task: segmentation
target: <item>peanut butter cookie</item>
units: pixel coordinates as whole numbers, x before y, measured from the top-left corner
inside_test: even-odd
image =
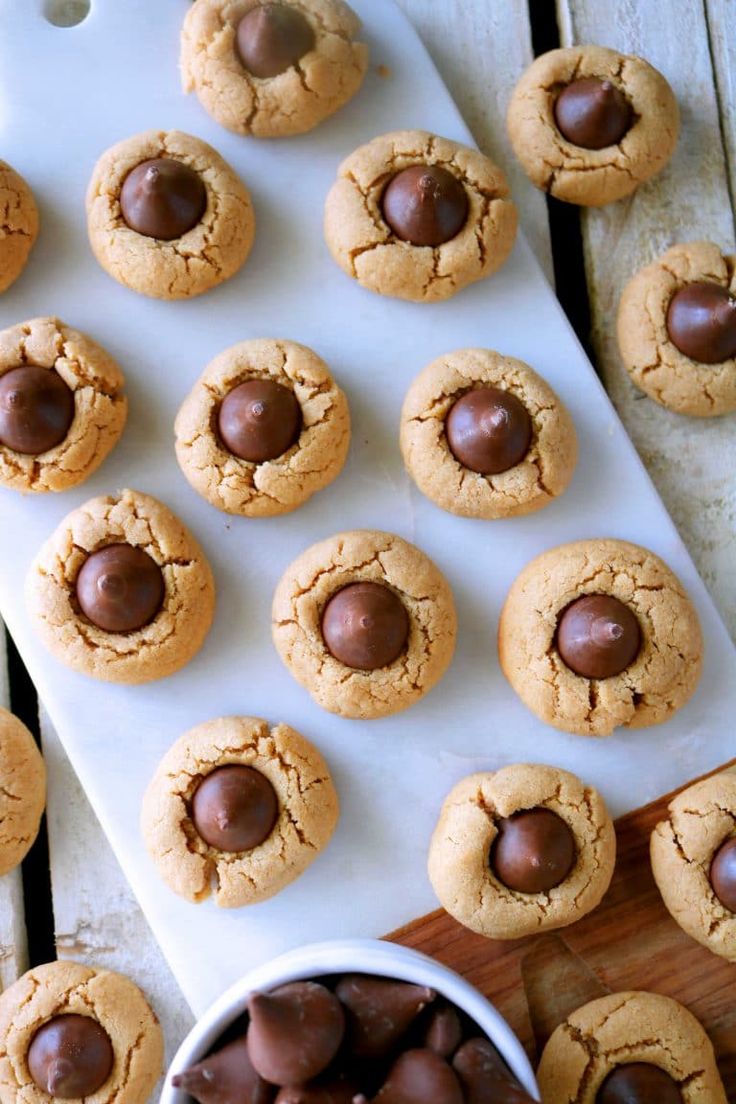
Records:
[[[32,191],[26,182],[9,164],[0,159],[0,294],[13,284],[23,270],[38,235],[39,217]]]
[[[469,284],[492,274],[505,262],[514,244],[518,216],[502,171],[478,151],[423,131],[399,131],[385,134],[358,148],[341,164],[336,181],[327,198],[325,213],[325,236],[330,251],[341,268],[363,286],[382,295],[423,302],[447,299]]]
[[[188,663],[202,646],[214,616],[215,589],[211,570],[198,544],[180,521],[158,500],[136,491],[125,490],[117,494],[92,499],[67,516],[41,550],[29,574],[26,587],[28,610],[45,645],[60,661],[79,673],[110,682],[136,684],[168,676]]]
[[[43,759],[31,734],[20,720],[4,709],[0,709],[0,877],[19,865],[26,856],[37,836],[46,801],[46,774]]]
[[[526,514],[542,508],[564,492],[572,476],[577,458],[577,441],[573,421],[559,398],[544,380],[523,362],[486,349],[464,349],[440,357],[420,372],[407,393],[401,416],[401,447],[407,470],[423,493],[443,509],[462,516],[491,519]]]
[[[220,353],[208,366],[183,405],[176,420],[176,452],[182,470],[194,489],[221,511],[253,517],[273,516],[294,510],[335,479],[345,463],[350,441],[350,419],[346,397],[336,384],[324,362],[311,350],[292,341],[263,339],[242,342]]]
[[[693,695],[701,673],[703,641],[696,611],[675,574],[654,553],[633,544],[611,539],[592,539],[549,549],[526,566],[512,585],[501,614],[498,637],[499,657],[504,674],[525,705],[546,723],[567,732],[589,736],[607,736],[618,726],[637,728],[664,722]]]

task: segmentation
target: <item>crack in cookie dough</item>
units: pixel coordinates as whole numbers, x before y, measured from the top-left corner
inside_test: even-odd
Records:
[[[544,1050],[536,1076],[544,1104],[594,1104],[600,1087],[611,1072],[619,1065],[642,1062],[657,1066],[669,1074],[678,1085],[684,1104],[726,1104],[726,1096],[717,1068],[712,1045],[704,1029],[691,1013],[676,1001],[654,993],[629,991],[609,995],[582,1006],[554,1031]]]
[[[255,231],[255,218],[248,190],[227,162],[209,145],[196,137],[177,131],[150,130],[119,142],[102,154],[93,171],[86,198],[90,245],[99,263],[112,277],[141,294],[161,299],[181,299],[199,295],[233,276],[245,262],[252,247]],[[206,188],[207,204],[200,221],[178,239],[164,241],[137,233],[124,222],[120,205],[120,192],[127,175],[142,162],[161,157],[168,157],[182,162],[197,172]]]
[[[22,722],[4,709],[0,709],[0,877],[19,865],[30,849],[38,833],[46,799],[46,774],[43,759],[31,734]]]
[[[498,638],[499,656],[504,674],[525,705],[548,724],[563,731],[588,736],[609,736],[617,726],[636,728],[661,723],[682,707],[695,691],[701,673],[703,644],[697,613],[678,579],[656,555],[638,546],[612,539],[595,539],[562,546],[545,552],[525,567],[512,586],[501,613]],[[585,679],[568,668],[557,651],[555,636],[559,615],[572,601],[588,593],[611,594],[630,607],[637,616],[642,634],[641,648],[634,662],[618,676],[598,681]]]
[[[677,102],[667,80],[645,60],[602,47],[587,45],[552,50],[538,57],[520,79],[514,91],[508,108],[507,129],[515,153],[525,171],[536,186],[562,200],[585,206],[604,205],[628,195],[665,166],[674,151],[679,133],[679,112]],[[611,81],[624,95],[632,108],[632,124],[619,143],[599,150],[582,148],[567,140],[558,129],[554,115],[554,106],[558,93],[573,81],[590,77]]]
[[[183,667],[200,649],[209,630],[214,613],[215,591],[211,570],[198,544],[179,520],[160,501],[136,491],[125,490],[118,494],[92,499],[67,516],[41,550],[29,573],[26,588],[27,606],[43,642],[58,659],[77,672],[106,681],[134,684],[164,677]],[[165,590],[164,605],[151,623],[136,631],[123,634],[107,633],[87,620],[77,606],[75,587],[77,575],[89,554],[114,543],[127,543],[143,549],[161,568]]]
[[[368,67],[368,46],[355,40],[361,21],[343,0],[289,0],[289,5],[300,12],[310,25],[315,37],[315,47],[282,73],[270,78],[257,78],[247,71],[241,62],[236,49],[236,28],[245,14],[259,5],[260,0],[196,0],[187,13],[182,27],[180,65],[184,92],[195,91],[202,105],[217,122],[235,133],[260,137],[289,136],[309,131],[346,104],[360,89]]]
[[[180,410],[175,423],[177,458],[184,474],[196,491],[221,511],[252,517],[272,516],[293,511],[336,478],[344,466],[350,444],[350,419],[347,399],[333,379],[325,363],[311,350],[292,341],[262,339],[238,343],[217,356],[207,367]],[[215,429],[217,410],[228,392],[248,379],[269,378],[293,391],[302,411],[302,429],[298,440],[281,457],[258,464],[239,459],[224,448]]]
[[[597,906],[608,888],[614,870],[616,847],[614,828],[602,797],[594,788],[585,786],[577,777],[561,769],[532,764],[518,764],[494,772],[471,775],[457,784],[446,798],[430,845],[428,864],[429,878],[443,907],[461,924],[490,939],[511,939],[563,927],[578,920]],[[565,880],[547,893],[525,894],[509,889],[495,876],[488,859],[497,834],[496,821],[521,810],[540,806],[550,809],[564,820],[576,838],[577,861]]]
[[[421,492],[442,508],[457,515],[490,519],[522,515],[540,509],[564,492],[572,477],[577,459],[577,440],[573,422],[567,410],[549,385],[523,362],[486,349],[463,349],[440,357],[425,368],[411,384],[402,408],[400,438],[405,465]],[[496,475],[482,475],[463,466],[450,451],[445,432],[445,420],[453,404],[466,392],[478,386],[500,387],[515,394],[525,406],[532,420],[533,436],[527,455],[513,468]]]
[[[736,410],[736,357],[718,364],[706,364],[694,361],[679,350],[670,339],[667,327],[667,312],[672,296],[688,284],[701,281],[716,283],[736,296],[736,257],[722,254],[718,246],[705,240],[674,245],[654,262],[640,270],[623,289],[618,311],[617,334],[620,354],[625,367],[634,382],[641,390],[663,406],[682,414],[703,417],[722,415]]]
[[[214,894],[217,905],[229,908],[252,904],[272,897],[302,874],[329,842],[339,817],[339,803],[327,765],[318,750],[300,734],[285,724],[270,726],[266,721],[248,717],[230,717],[203,723],[179,738],[162,760],[146,792],[142,806],[141,827],[146,846],[163,880],[174,892],[197,903]],[[271,834],[261,844],[247,852],[226,853],[210,846],[198,835],[190,816],[191,801],[200,781],[215,769],[228,764],[243,764],[259,771],[269,780],[278,797],[279,815]]]
[[[123,975],[66,961],[60,961],[33,968],[0,996],[0,1103],[5,1104],[48,1104],[49,1096],[38,1088],[31,1078],[26,1058],[29,1046],[37,1030],[51,1018],[64,1014],[92,1015],[108,1033],[114,1052],[113,1067],[109,1078],[97,1092],[84,1098],[85,1104],[146,1104],[163,1069],[163,1036],[157,1019],[138,987]]]
[[[287,569],[276,590],[273,601],[272,624],[274,642],[283,662],[298,682],[308,690],[317,703],[328,711],[349,717],[363,719],[386,716],[408,707],[430,690],[443,675],[453,656],[456,634],[456,614],[450,588],[440,571],[420,550],[393,534],[364,530],[341,533],[310,547]],[[321,634],[321,614],[330,597],[343,586],[360,581],[373,581],[387,586],[398,594],[409,615],[410,627],[406,650],[390,665],[370,672],[349,668],[330,654]]]
[[[514,244],[518,217],[503,173],[491,160],[477,151],[423,131],[397,131],[377,137],[354,151],[341,165],[325,205],[325,239],[333,257],[343,270],[363,286],[379,294],[426,303],[447,298],[469,284],[492,274],[505,262]],[[416,246],[397,238],[382,217],[381,201],[385,185],[397,173],[417,163],[444,167],[463,183],[468,200],[468,216],[464,226],[453,239],[437,247]]]
[[[25,180],[8,164],[0,159],[0,294],[7,290],[21,274],[38,235],[39,227],[38,210],[31,190]]]

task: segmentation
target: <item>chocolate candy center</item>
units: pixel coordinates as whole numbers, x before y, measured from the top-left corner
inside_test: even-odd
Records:
[[[192,802],[192,819],[197,832],[207,844],[221,851],[238,852],[250,850],[258,846],[271,834],[279,812],[278,800],[270,781],[257,770],[244,765],[227,765],[216,769],[204,778],[195,792]]]
[[[618,144],[632,125],[632,109],[626,97],[611,81],[594,78],[583,78],[572,82],[561,91],[554,105],[554,116],[558,129],[567,140],[583,148],[596,150]]]
[[[207,190],[199,174],[181,161],[164,157],[144,161],[130,172],[123,183],[119,200],[123,219],[131,229],[142,235],[165,241],[177,239],[193,228],[201,219],[207,204]]]
[[[264,1080],[279,1086],[301,1085],[320,1075],[336,1056],[344,1037],[345,1021],[342,1007],[337,997],[325,987],[314,981],[288,983],[269,993],[256,993],[249,1000],[250,1023],[247,1035],[248,1052],[253,1066]]]
[[[239,385],[229,392],[221,404],[218,413],[218,429],[221,440],[230,452],[241,459],[255,463],[260,463],[280,457],[298,440],[303,422],[300,404],[291,390],[269,379],[253,379]]]
[[[715,854],[710,871],[710,880],[714,891],[719,900],[727,910],[736,914],[736,838],[731,838],[724,843]]]
[[[284,72],[315,47],[315,33],[303,13],[287,4],[267,3],[256,7],[244,15],[238,24],[236,32],[237,51],[245,70],[259,78],[271,78]]]
[[[641,631],[637,618],[629,607],[611,595],[593,594],[578,598],[564,610],[558,622],[556,643],[560,655],[567,666],[578,675],[590,679],[605,679],[618,675],[635,660],[641,645]]]
[[[31,455],[39,455],[57,446],[66,437],[74,416],[74,394],[56,371],[34,366],[23,366],[11,370],[0,376],[0,444],[16,452]]]
[[[466,467],[481,474],[498,474],[516,466],[528,452],[532,437],[532,422],[527,409],[513,393],[493,387],[482,387],[466,393],[452,406],[446,420],[446,434],[450,449],[457,460]]]
[[[112,1070],[114,1055],[110,1038],[96,1019],[76,1014],[63,1014],[55,1017],[43,1025],[34,1035],[27,1054],[28,1067],[34,1082],[42,1092],[58,1099],[76,1099],[92,1095],[106,1082]]]
[[[567,823],[555,813],[542,806],[516,813],[497,822],[498,834],[492,846],[490,857],[490,865],[497,878],[507,887],[520,893],[535,894],[548,892],[566,879],[576,861],[576,848],[574,836]]]
[[[396,236],[402,240],[418,246],[439,246],[455,237],[467,220],[469,204],[465,188],[453,174],[440,166],[428,165],[414,165],[398,173],[392,178],[383,194],[382,203],[383,217]]]
[[[349,667],[361,670],[374,670],[391,665],[405,649],[410,625],[407,610],[397,595],[386,586],[371,581],[346,585],[329,599],[322,616],[322,633],[327,648],[334,657]]]
[[[619,1066],[606,1078],[596,1096],[596,1104],[682,1104],[683,1097],[677,1084],[670,1075],[659,1067],[648,1063],[637,1062]]]
[[[713,282],[699,281],[687,285],[675,293],[669,304],[666,323],[670,339],[680,352],[694,361],[707,364],[718,364],[736,357],[736,298],[730,294],[727,288]]]
[[[91,554],[82,566],[76,581],[76,594],[80,608],[89,621],[106,632],[123,633],[135,631],[150,623],[161,609],[165,594],[163,575],[160,568],[146,552],[129,544],[121,543],[107,546]]]

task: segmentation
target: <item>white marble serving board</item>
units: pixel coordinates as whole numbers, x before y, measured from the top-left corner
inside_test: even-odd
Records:
[[[54,28],[42,16],[43,0],[0,0],[0,153],[28,179],[40,203],[42,232],[25,275],[0,300],[0,326],[50,313],[91,334],[119,360],[129,380],[131,420],[119,448],[87,485],[60,496],[27,497],[0,491],[0,608],[114,849],[195,1012],[250,967],[298,943],[331,937],[379,935],[437,906],[424,871],[428,841],[442,798],[454,782],[470,771],[527,759],[571,768],[601,788],[615,813],[630,809],[734,756],[736,707],[736,654],[708,594],[542,273],[522,238],[502,272],[445,303],[426,306],[385,300],[361,289],[333,265],[322,239],[322,205],[339,161],[358,144],[390,128],[421,127],[466,142],[470,136],[414,31],[389,0],[355,0],[371,49],[371,71],[356,101],[311,135],[283,141],[245,140],[221,130],[178,85],[178,34],[189,0],[93,0],[91,16],[77,28]],[[495,642],[498,613],[510,583],[528,559],[554,544],[597,535],[633,539],[661,554],[682,578],[699,609],[706,641],[705,675],[693,701],[666,725],[598,741],[560,735],[527,712],[500,675]],[[183,730],[206,719],[233,712],[289,722],[322,748],[334,772],[344,811],[335,839],[306,875],[271,902],[232,913],[180,901],[158,880],[137,829],[141,796],[159,758]],[[144,687],[120,688],[75,676],[45,653],[26,618],[22,597],[24,575],[39,546],[66,513],[89,497],[129,485],[161,497],[194,531],[212,562],[219,594],[216,622],[202,654],[176,677]],[[397,717],[362,724],[323,713],[284,670],[270,642],[269,613],[273,587],[289,562],[312,542],[343,528],[387,528],[415,542],[439,564],[453,587],[460,616],[456,659],[441,684],[416,707]],[[350,460],[341,478],[302,509],[282,519],[247,521],[221,515],[195,495],[177,469],[171,428],[178,406],[211,356],[238,340],[262,336],[288,337],[312,346],[329,362],[350,400],[354,428]],[[403,396],[415,373],[440,353],[468,345],[488,346],[525,359],[550,381],[573,412],[580,439],[579,469],[565,497],[537,515],[503,523],[451,518],[422,498],[404,474],[398,446],[398,417]],[[120,287],[100,270],[87,247],[83,195],[95,158],[114,141],[150,127],[183,129],[210,141],[240,173],[253,193],[258,223],[255,248],[245,269],[221,288],[189,303],[152,302]]]

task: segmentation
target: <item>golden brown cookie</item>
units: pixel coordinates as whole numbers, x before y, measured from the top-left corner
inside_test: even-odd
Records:
[[[655,261],[642,269],[631,279],[622,292],[618,313],[617,330],[619,348],[624,365],[636,386],[662,405],[681,414],[705,417],[724,414],[736,410],[736,257],[722,254],[717,245],[705,240],[674,245]],[[690,340],[712,346],[707,355],[717,359],[708,363],[696,359],[675,344],[668,323],[668,315],[674,296],[701,283],[715,288],[723,295],[723,304],[716,310],[730,317],[731,348],[724,359],[719,360],[714,330],[706,325],[702,336],[691,329]],[[727,324],[724,317],[724,336]]]
[[[255,231],[255,219],[249,193],[237,174],[212,147],[196,137],[177,131],[150,130],[121,141],[102,154],[93,171],[87,193],[88,230],[91,247],[100,265],[118,282],[144,295],[169,300],[189,298],[203,293],[233,276],[241,267],[250,253]],[[129,175],[145,162],[158,159],[182,163],[196,174],[204,188],[204,210],[195,224],[180,235],[168,240],[135,230],[123,219],[120,194]]]
[[[457,784],[446,798],[430,845],[428,867],[430,880],[443,907],[461,924],[490,939],[510,939],[567,926],[597,907],[610,884],[615,864],[616,840],[612,822],[600,793],[563,769],[533,764],[517,764],[492,772],[470,775]],[[534,847],[529,843],[529,833],[534,834]]]
[[[136,684],[162,678],[182,668],[201,649],[214,615],[215,589],[211,570],[197,542],[177,517],[155,498],[129,489],[119,493],[92,499],[66,516],[41,550],[30,571],[26,587],[28,609],[43,642],[59,661],[78,672],[105,681]],[[122,547],[125,555],[136,558],[133,567],[106,564],[98,558],[103,549]],[[122,620],[140,612],[144,624],[136,628],[118,628]],[[85,614],[79,602],[84,571],[86,603],[96,620]]]
[[[614,1074],[620,1079],[624,1067],[638,1063],[654,1066],[669,1076],[679,1089],[683,1104],[726,1104],[726,1096],[717,1068],[712,1044],[698,1020],[676,1000],[654,993],[629,991],[612,994],[585,1004],[555,1030],[545,1047],[536,1075],[544,1104],[595,1104],[601,1085]],[[627,1096],[622,1089],[619,1099],[645,1099],[636,1095]]]
[[[0,159],[0,294],[13,284],[23,270],[38,235],[39,217],[32,191],[26,182],[9,164]]]
[[[218,355],[207,367],[180,410],[176,420],[176,451],[180,466],[193,488],[221,511],[252,517],[273,516],[294,510],[335,479],[343,468],[350,443],[350,420],[347,399],[334,380],[327,366],[313,351],[297,343],[281,339],[262,339],[241,342]],[[269,460],[250,460],[234,454],[226,445],[218,428],[218,415],[227,396],[252,379],[270,381],[288,390],[299,405],[290,444],[273,426],[236,446],[243,451],[265,444],[271,453],[288,445]],[[237,413],[237,424],[247,428],[251,405]],[[266,400],[248,397],[248,403]]]
[[[407,469],[421,491],[444,510],[463,516],[491,519],[521,515],[541,509],[566,490],[577,460],[577,438],[570,414],[550,386],[525,363],[489,350],[471,348],[443,355],[426,367],[412,383],[403,404],[401,419],[401,448]],[[502,431],[495,434],[496,447],[492,457],[481,448],[468,447],[479,454],[481,466],[508,464],[503,470],[488,472],[475,471],[455,456],[447,434],[455,435],[448,418],[458,401],[472,391],[494,388],[512,395],[527,411],[513,421],[507,410],[500,410]],[[471,416],[479,429],[474,439],[483,436],[482,420],[489,412]],[[457,434],[467,440],[468,421]]]
[[[0,877],[18,866],[26,856],[37,836],[46,801],[46,772],[41,754],[30,732],[20,720],[4,709],[0,709]]]
[[[285,724],[270,726],[265,720],[249,717],[229,717],[202,723],[182,736],[164,756],[146,792],[143,802],[141,824],[145,844],[163,880],[176,893],[193,902],[201,902],[213,893],[218,906],[229,908],[252,904],[274,896],[302,874],[328,844],[340,816],[338,799],[327,765],[318,750],[300,734]],[[203,781],[222,768],[237,764],[257,772],[274,807],[271,829],[267,818],[254,837],[265,836],[251,847],[234,850],[229,848],[246,840],[220,839],[217,834],[208,841],[198,832],[194,799]],[[205,834],[209,821],[203,820]]]
[[[513,583],[501,613],[498,636],[499,657],[504,674],[525,705],[544,722],[563,731],[588,736],[607,736],[620,726],[639,728],[664,722],[689,700],[697,685],[701,673],[703,644],[697,613],[679,580],[661,559],[647,549],[622,541],[602,538],[576,542],[548,550],[528,564]],[[568,608],[580,598],[590,595],[610,596],[622,603],[638,622],[641,643],[633,660],[618,674],[611,677],[583,677],[564,662],[558,647],[558,623]]]
[[[361,21],[343,0],[291,0],[277,5],[256,0],[196,0],[187,13],[182,27],[180,63],[184,92],[195,91],[202,105],[219,124],[236,133],[260,137],[289,136],[309,131],[348,102],[361,87],[368,65],[368,46],[355,40]],[[241,37],[246,50],[241,52],[238,43]]]
[[[163,1036],[158,1020],[138,987],[124,975],[67,961],[57,961],[31,969],[0,996],[0,1104],[47,1104],[51,1097],[34,1079],[29,1064],[29,1051],[33,1070],[57,1079],[59,1097],[66,1083],[70,1088],[74,1082],[64,1080],[71,1075],[104,1076],[104,1053],[95,1062],[83,1048],[80,1056],[72,1036],[56,1070],[53,1063],[55,1051],[51,1048],[51,1061],[44,1063],[33,1059],[32,1045],[38,1031],[57,1017],[87,1017],[106,1034],[109,1043],[104,1046],[112,1062],[109,1074],[97,1089],[82,1096],[86,1104],[146,1104],[163,1069]],[[66,1092],[66,1098],[81,1100],[81,1096],[75,1097]]]
[[[68,427],[62,439],[49,447],[45,438],[49,430],[43,419],[34,419],[28,442],[9,441],[4,436],[5,418],[0,411],[0,484],[22,492],[63,491],[83,483],[102,463],[120,439],[127,418],[128,406],[123,390],[125,381],[119,366],[105,350],[86,335],[52,318],[35,318],[0,331],[0,377],[21,398],[40,394],[38,381],[8,374],[19,368],[48,369],[61,393],[61,404],[69,408],[59,416]],[[42,451],[18,451],[17,444]]]
[[[652,870],[666,906],[677,923],[693,938],[715,953],[736,963],[736,877],[736,854],[730,857],[730,879],[726,874],[726,859],[736,846],[736,772],[718,774],[694,784],[676,796],[668,806],[668,819],[657,824],[650,841]],[[716,885],[725,899],[723,901],[716,892]],[[720,864],[713,863],[720,854]],[[725,893],[730,885],[730,898]]]
[[[450,587],[437,567],[416,547],[390,533],[362,530],[339,533],[310,547],[287,568],[275,592],[272,611],[274,644],[289,671],[322,708],[349,718],[368,719],[394,714],[416,702],[440,680],[453,656],[456,634],[456,614]],[[376,584],[392,608],[377,615],[374,623],[382,634],[390,617],[390,633],[396,632],[395,617],[405,618],[403,633],[400,625],[393,652],[398,654],[380,667],[365,670],[339,660],[327,647],[322,628],[326,607],[338,593],[357,584]],[[370,636],[372,612],[346,609],[342,626],[349,628],[351,622],[366,629],[365,650],[384,649],[387,640]]]
[[[664,167],[674,152],[679,132],[679,109],[671,87],[661,73],[641,58],[596,45],[579,45],[551,50],[536,59],[517,83],[508,108],[507,129],[516,155],[533,184],[559,199],[584,206],[600,206],[627,196]],[[608,142],[599,117],[595,126],[581,136],[569,127],[567,138],[560,129],[560,95],[578,81],[607,82],[609,94],[615,99],[613,107],[599,112],[603,115],[620,111],[623,134],[609,134],[614,140]],[[600,149],[582,145],[582,141],[607,141]],[[596,104],[590,101],[590,114],[596,114]]]
[[[327,198],[325,210],[325,238],[333,257],[343,270],[363,286],[382,295],[423,302],[447,299],[469,284],[492,274],[505,262],[514,244],[518,217],[503,173],[493,162],[478,151],[423,131],[412,130],[387,133],[356,149],[339,167],[338,177]],[[435,167],[454,178],[455,199],[467,204],[467,214],[453,236],[437,245],[419,245],[400,238],[385,219],[384,201],[387,189],[401,172],[417,166]],[[424,187],[420,174],[418,189]],[[420,201],[415,196],[414,209]]]

